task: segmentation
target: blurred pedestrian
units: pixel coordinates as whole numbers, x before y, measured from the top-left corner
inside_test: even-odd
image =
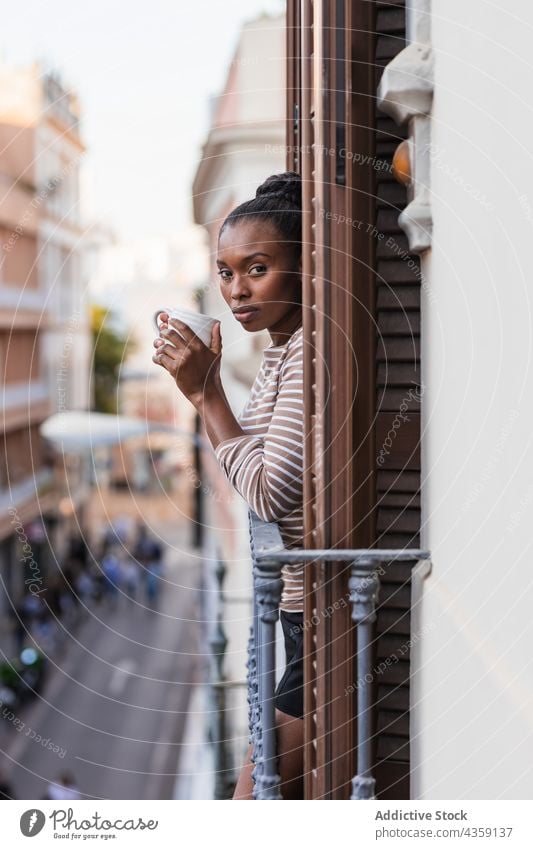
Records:
[[[140,581],[140,568],[139,563],[130,555],[125,552],[121,560],[121,564],[122,580],[125,591],[130,600],[134,600],[137,598]]]
[[[94,597],[95,589],[93,580],[87,569],[82,569],[77,576],[75,584],[76,586],[76,591],[80,598],[84,606],[88,606]]]
[[[101,601],[105,594],[105,589],[107,581],[102,571],[101,567],[99,567],[98,562],[90,565],[88,572],[93,585],[93,597],[97,603]]]
[[[17,653],[20,654],[26,641],[27,633],[27,629],[25,624],[23,604],[18,604],[12,611],[13,632]]]
[[[143,563],[148,551],[147,547],[148,539],[148,532],[146,524],[143,522],[138,522],[136,538],[133,548],[133,555],[139,562]]]
[[[3,770],[0,770],[0,800],[5,800],[16,799],[13,788],[6,774]]]
[[[79,562],[82,567],[86,567],[88,563],[88,546],[86,540],[81,536],[76,536],[72,535],[69,540],[68,547],[69,557],[70,557]]]
[[[145,587],[148,606],[153,607],[157,605],[161,591],[163,568],[160,545],[154,551],[152,556],[148,557],[145,567]]]
[[[103,574],[105,578],[105,592],[113,603],[117,604],[121,578],[121,571],[119,558],[113,549],[109,548],[102,558],[101,566]]]
[[[71,773],[66,772],[59,775],[57,781],[48,783],[47,794],[44,798],[50,800],[76,800],[81,798],[81,794]]]
[[[119,514],[110,524],[106,532],[106,541],[110,544],[118,544],[126,546],[132,534],[134,527],[134,519],[126,514]]]

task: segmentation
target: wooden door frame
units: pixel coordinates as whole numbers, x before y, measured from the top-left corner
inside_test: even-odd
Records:
[[[355,152],[363,152],[371,162],[374,141],[373,4],[360,0],[341,5],[320,0],[289,0],[287,21],[288,139],[287,168],[299,168],[303,182],[303,297],[305,412],[304,473],[304,544],[308,548],[367,547],[375,542],[375,459],[374,436],[375,385],[374,216],[372,169],[356,164]],[[305,798],[348,798],[355,769],[356,714],[353,692],[346,694],[354,679],[355,640],[347,597],[348,565],[316,563],[306,566],[304,622],[305,726]],[[337,115],[336,16],[344,12],[344,115]],[[345,122],[346,185],[336,185],[336,123]],[[351,223],[357,218],[364,223],[359,229]],[[294,157],[294,146],[301,146],[300,156]],[[296,106],[298,129],[293,121]]]

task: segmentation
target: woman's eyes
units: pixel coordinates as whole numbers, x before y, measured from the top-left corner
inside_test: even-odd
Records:
[[[248,276],[257,276],[258,274],[262,274],[266,272],[266,266],[263,264],[256,264],[249,269]],[[229,280],[232,276],[232,272],[228,269],[221,269],[216,273],[224,280]],[[255,274],[252,272],[256,272]]]

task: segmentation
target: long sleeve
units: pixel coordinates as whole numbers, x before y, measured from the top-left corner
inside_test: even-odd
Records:
[[[229,481],[245,500],[253,511],[264,521],[278,521],[302,506],[303,443],[303,342],[301,332],[296,331],[281,367],[275,392],[269,394],[268,375],[256,392],[251,395],[252,405],[244,409],[241,420],[247,435],[231,438],[220,443],[215,450],[216,456]]]

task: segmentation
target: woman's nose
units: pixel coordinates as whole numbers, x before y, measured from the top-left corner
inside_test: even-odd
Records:
[[[246,277],[241,275],[235,274],[232,281],[231,294],[232,299],[236,300],[240,300],[242,297],[250,294],[248,282]]]

